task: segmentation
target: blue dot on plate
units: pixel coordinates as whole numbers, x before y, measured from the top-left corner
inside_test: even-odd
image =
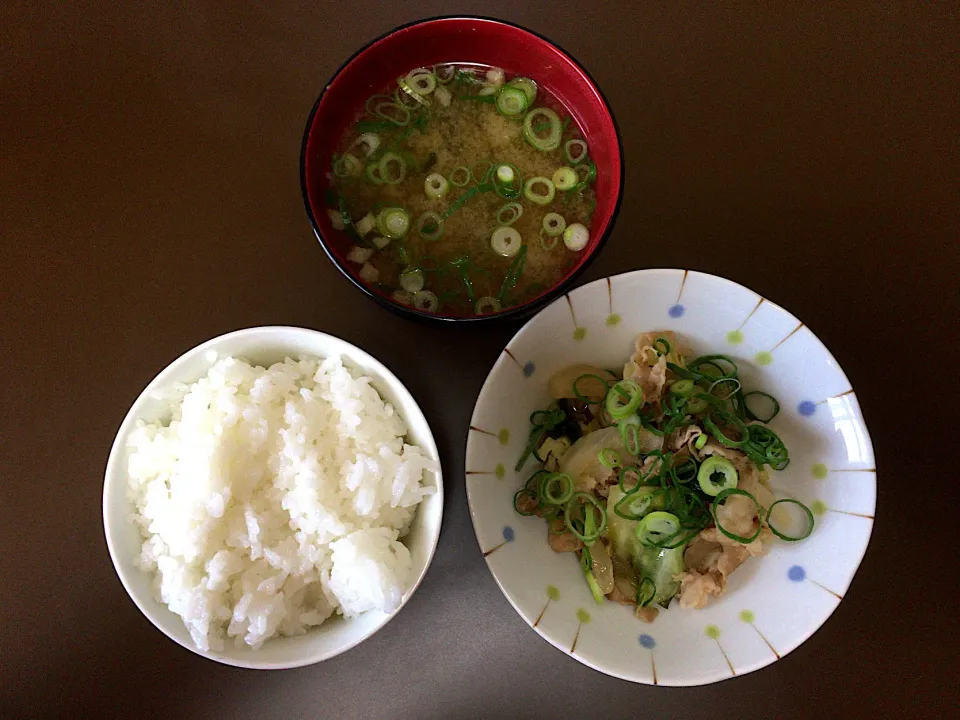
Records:
[[[512,542],[515,537],[515,533],[513,529],[509,526],[504,526],[503,530],[503,534],[504,540],[508,542]]]
[[[806,575],[804,568],[798,565],[793,565],[795,566],[790,567],[787,574],[790,580],[796,582],[800,582],[805,579]]]
[[[671,318],[679,318],[683,316],[685,312],[684,306],[680,304],[675,304],[669,308],[668,313]]]
[[[530,377],[535,371],[535,366],[533,362],[528,361],[523,368],[523,372],[525,377]]]
[[[814,414],[816,410],[816,405],[813,401],[805,400],[798,404],[797,409],[800,414],[808,417]]]
[[[652,649],[657,645],[653,637],[647,634],[641,634],[639,637],[639,642],[641,646],[647,649]]]

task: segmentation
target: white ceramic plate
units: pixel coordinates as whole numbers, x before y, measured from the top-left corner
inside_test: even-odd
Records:
[[[486,379],[473,414],[466,449],[466,479],[469,505],[480,547],[497,582],[519,614],[552,645],[601,672],[639,683],[679,686],[705,684],[760,669],[794,649],[820,627],[841,601],[866,550],[874,520],[876,489],[875,464],[871,442],[851,385],[833,357],[812,332],[788,312],[746,288],[720,277],[684,270],[643,270],[593,282],[557,300],[528,322],[510,342]],[[530,461],[520,474],[513,468],[528,438],[530,413],[550,403],[546,380],[559,368],[581,362],[609,368],[624,365],[638,331],[675,330],[697,354],[724,353],[737,359],[746,388],[766,390],[777,397],[783,409],[771,424],[790,450],[791,465],[770,480],[777,497],[795,497],[814,510],[817,524],[811,537],[796,543],[777,541],[768,555],[748,561],[730,577],[726,593],[702,610],[680,610],[675,602],[649,626],[634,618],[630,608],[609,602],[596,605],[573,555],[553,553],[546,543],[545,523],[538,517],[521,517],[513,510],[513,495],[536,467]]]
[[[108,548],[119,578],[135,604],[153,624],[175,642],[200,655],[225,664],[256,669],[280,669],[310,664],[335,656],[371,636],[400,611],[418,587],[432,559],[439,537],[443,508],[442,473],[428,473],[424,483],[437,487],[437,492],[422,500],[410,529],[402,540],[411,552],[413,568],[410,584],[396,613],[368,612],[351,619],[335,616],[302,636],[273,638],[255,650],[245,646],[237,648],[229,641],[224,652],[202,651],[195,647],[180,617],[155,599],[150,578],[134,564],[142,543],[138,530],[128,521],[133,508],[126,495],[127,439],[137,419],[156,422],[170,411],[166,402],[160,399],[175,383],[193,383],[206,373],[218,357],[233,356],[266,366],[288,357],[341,355],[345,366],[368,376],[383,399],[393,404],[408,426],[408,441],[419,446],[424,454],[439,463],[439,455],[429,425],[413,397],[386,367],[364,351],[340,339],[316,331],[292,327],[256,327],[217,337],[185,353],[161,372],[137,398],[120,427],[106,466],[103,502],[104,526]]]

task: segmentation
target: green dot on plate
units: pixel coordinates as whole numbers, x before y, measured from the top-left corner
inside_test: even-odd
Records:
[[[573,333],[573,339],[577,341],[583,340],[586,334],[586,328],[582,327],[576,327]]]
[[[501,445],[507,445],[509,441],[510,434],[508,428],[501,428],[498,434],[498,439]]]
[[[619,314],[613,313],[607,317],[605,322],[607,326],[615,326],[620,323],[622,318]]]
[[[754,622],[755,617],[753,612],[749,610],[744,610],[738,615],[743,622],[750,623]]]
[[[589,613],[585,610],[581,608],[577,610],[576,615],[579,622],[584,624],[589,623],[591,618]]]
[[[555,601],[559,600],[560,596],[559,590],[556,586],[552,585],[547,585],[546,592],[549,599]]]
[[[705,629],[705,634],[710,638],[714,639],[718,639],[721,633],[718,627],[714,625],[708,625]]]
[[[758,365],[764,366],[769,365],[773,362],[773,357],[771,353],[767,351],[761,351],[756,354],[755,359]]]
[[[726,338],[727,342],[731,344],[741,344],[744,340],[744,334],[739,330],[734,330],[727,333]]]
[[[498,479],[502,479],[505,475],[505,468],[502,463],[498,463],[495,468],[495,473]]]
[[[817,515],[821,515],[825,513],[828,508],[823,501],[818,499],[813,502],[811,506],[811,511]]]
[[[825,464],[818,463],[812,466],[811,471],[814,478],[819,479],[823,479],[827,477],[829,471]]]

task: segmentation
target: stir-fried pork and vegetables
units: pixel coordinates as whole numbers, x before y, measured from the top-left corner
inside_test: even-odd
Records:
[[[544,518],[548,527],[547,540],[553,551],[575,553],[594,598],[635,606],[637,616],[648,623],[677,596],[681,608],[699,608],[724,592],[729,575],[750,557],[766,554],[775,535],[786,541],[799,541],[811,534],[815,520],[808,507],[793,499],[776,500],[768,485],[768,470],[783,470],[789,463],[788,449],[768,424],[779,412],[778,400],[764,392],[742,388],[736,363],[726,355],[689,356],[672,331],[639,334],[633,354],[621,371],[576,364],[550,377],[551,405],[532,414],[530,440],[516,468],[519,472],[532,457],[541,464],[513,498],[517,513]],[[791,505],[803,515],[803,529],[789,533],[790,515],[782,505]]]

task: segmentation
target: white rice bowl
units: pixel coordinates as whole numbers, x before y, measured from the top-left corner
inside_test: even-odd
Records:
[[[104,493],[104,517],[107,539],[118,575],[141,610],[169,636],[198,653],[227,663],[252,667],[290,667],[324,659],[347,649],[379,629],[399,609],[420,582],[435,549],[443,507],[437,451],[422,414],[396,378],[366,353],[321,333],[293,328],[257,328],[220,337],[187,353],[154,380],[128,414],[110,456]],[[274,348],[257,358],[271,360],[290,355],[301,359],[255,365],[225,354],[248,356],[244,351],[263,332],[273,340],[293,334],[324,360],[286,347],[281,355]],[[414,425],[409,429],[395,403]]]

